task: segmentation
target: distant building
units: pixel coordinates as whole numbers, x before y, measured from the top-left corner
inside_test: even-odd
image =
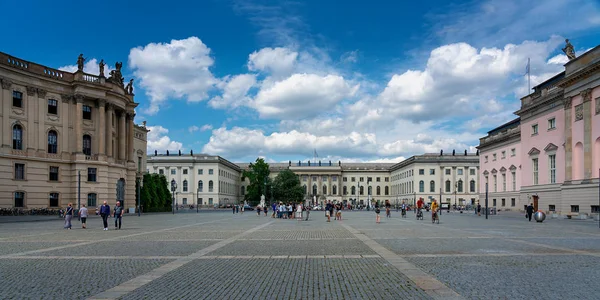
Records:
[[[81,175],[81,203],[94,208],[106,199],[112,205],[119,199],[126,208],[136,206],[136,179],[141,176],[145,159],[147,128],[134,125],[134,109],[138,104],[134,102],[134,96],[123,84],[119,67],[109,78],[84,73],[81,69],[73,73],[58,70],[14,57],[0,52],[0,80],[2,89],[0,93],[0,174],[0,207],[14,208],[53,208],[64,207],[71,201],[77,208],[78,200],[78,176]]]
[[[598,213],[598,186],[600,163],[600,45],[578,57],[571,59],[565,66],[565,70],[535,87],[533,93],[521,98],[521,107],[516,113],[519,117],[517,127],[514,123],[494,129],[485,137],[480,140],[480,164],[483,175],[489,186],[491,201],[511,198],[511,206],[522,209],[532,202],[537,209],[565,214],[578,213]],[[509,182],[508,189],[504,189],[504,174],[507,174]],[[486,192],[484,187],[480,189],[481,196]],[[512,178],[512,174],[516,174],[516,181]],[[499,202],[492,206],[501,207]],[[512,203],[513,196],[517,203]]]

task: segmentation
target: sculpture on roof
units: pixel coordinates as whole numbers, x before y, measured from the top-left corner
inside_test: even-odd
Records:
[[[464,155],[467,156],[467,150],[465,148]]]
[[[122,86],[124,85],[124,79],[122,76],[121,70],[122,66],[122,62],[117,62],[115,65],[115,70],[111,70],[110,72],[110,76],[108,79],[108,81],[113,83],[118,84]]]
[[[99,64],[99,75],[100,77],[104,77],[104,70],[105,64],[102,58]]]
[[[78,57],[77,61],[77,65],[78,71],[83,71],[84,65],[85,60],[86,60],[83,56],[83,54],[80,54]]]
[[[573,45],[570,43],[569,39],[565,39],[566,45],[562,50],[567,56],[570,59],[568,60],[572,60],[576,58],[576,56]]]
[[[125,88],[125,90],[126,94],[133,95],[133,83],[134,79],[130,79],[130,81]]]

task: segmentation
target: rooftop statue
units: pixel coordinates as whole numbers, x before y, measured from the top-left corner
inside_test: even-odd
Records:
[[[102,58],[99,64],[99,75],[100,77],[104,77],[104,70],[105,64]]]
[[[566,39],[566,46],[562,50],[567,56],[570,59],[568,60],[572,60],[576,58],[576,56],[573,45],[569,42],[569,39]]]
[[[130,79],[130,81],[127,85],[125,89],[126,93],[132,95],[133,95],[133,80],[135,79]]]
[[[77,63],[78,71],[83,71],[84,65],[85,60],[86,60],[83,56],[83,54],[80,54],[77,60]]]
[[[111,71],[110,73],[110,77],[107,79],[111,82],[118,84],[122,86],[124,85],[124,79],[122,76],[121,70],[122,66],[122,62],[118,62],[115,64],[115,68],[117,69]]]

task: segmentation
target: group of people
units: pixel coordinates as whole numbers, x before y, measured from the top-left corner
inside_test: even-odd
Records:
[[[279,204],[275,203],[272,204],[272,217],[280,219],[294,219],[298,218],[301,219],[302,217],[301,213],[304,211],[308,211],[309,209],[300,204],[294,203],[288,203],[287,205],[280,201]],[[306,220],[308,220],[308,212],[307,214]],[[267,209],[267,206],[264,207]],[[266,210],[265,213],[266,216]]]
[[[328,201],[325,207],[325,212],[326,212],[325,216],[327,217],[327,222],[330,222],[332,214],[333,216],[334,214],[335,220],[342,220],[342,215],[343,205],[341,202],[333,203],[330,201]],[[335,215],[334,213],[335,210]]]
[[[108,217],[112,215],[115,220],[115,229],[121,229],[122,223],[122,217],[124,213],[124,208],[120,205],[120,201],[117,201],[112,213],[110,207],[107,203],[107,201],[104,201],[102,206],[100,206],[97,210],[102,218],[103,222],[103,230],[108,231]],[[74,211],[72,203],[69,203],[65,211],[65,219],[64,228],[69,230],[72,229],[72,219],[74,215]],[[88,210],[85,204],[82,204],[78,212],[81,222],[83,230],[87,228],[86,226],[88,215]]]

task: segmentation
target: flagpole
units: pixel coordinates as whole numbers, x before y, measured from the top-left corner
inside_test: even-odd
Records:
[[[530,81],[530,58],[528,58],[528,71],[527,69],[528,77],[528,94],[527,92],[528,96],[531,92]]]

